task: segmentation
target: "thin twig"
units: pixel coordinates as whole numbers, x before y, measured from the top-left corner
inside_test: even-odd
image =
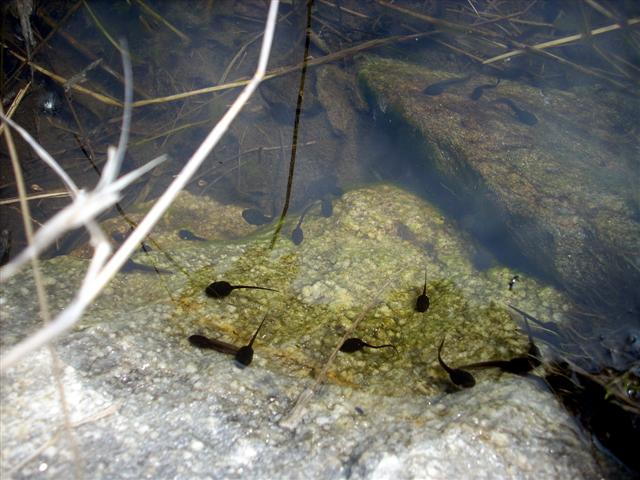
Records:
[[[436,31],[418,34],[402,35],[373,40],[324,56],[307,60],[307,67],[317,66],[339,60],[346,57],[353,55],[362,51],[393,43],[398,43],[417,39],[437,34],[442,32]],[[248,78],[235,81],[220,85],[213,86],[172,95],[137,101],[132,104],[133,107],[140,107],[152,104],[157,104],[180,100],[194,96],[232,89],[247,85],[251,82]],[[292,66],[288,66],[273,70],[265,74],[263,80],[266,80],[281,76],[299,70],[303,67],[303,62]]]
[[[26,199],[28,201],[51,198],[62,198],[71,196],[69,192],[65,190],[66,191],[59,191],[27,196]],[[4,199],[0,200],[0,205],[8,205],[18,203],[20,202],[20,199],[16,197],[17,198],[12,198]]]
[[[379,300],[382,294],[391,283],[393,278],[395,278],[395,274],[389,278],[375,294],[369,303],[346,331],[327,359],[322,369],[314,381],[309,387],[305,388],[299,396],[291,409],[282,419],[279,423],[281,427],[292,429],[296,427],[304,414],[306,405],[312,397],[319,389],[326,379],[328,371],[345,340],[351,337],[360,323]]]
[[[543,50],[549,48],[573,43],[585,38],[586,34],[576,34],[527,47],[532,49]],[[525,53],[527,46],[522,46],[524,47],[495,56],[484,61],[483,64],[489,64],[512,57],[521,55]],[[604,27],[600,27],[592,30],[588,33],[592,36],[600,35],[623,28],[618,24],[613,24]],[[628,20],[627,25],[632,26],[640,23],[640,18],[636,17]]]
[[[31,85],[31,80],[24,87],[20,89],[9,108],[6,115],[8,118],[12,118],[14,114]],[[0,135],[3,131],[5,127],[3,123],[0,127]]]
[[[68,79],[56,74],[45,68],[33,62],[29,62],[25,57],[14,51],[8,48],[6,48],[9,53],[22,61],[26,62],[36,70],[44,75],[49,77],[58,83],[63,87],[68,81]],[[105,94],[98,93],[81,86],[82,85],[73,85],[71,89],[91,96],[99,101],[113,106],[122,107],[122,104],[117,100]]]
[[[139,5],[150,15],[158,21],[165,25],[166,27],[174,33],[182,40],[186,43],[190,43],[190,38],[158,13],[153,9],[141,0],[136,0]]]
[[[183,169],[156,202],[141,222],[104,266],[93,272],[87,272],[86,280],[91,273],[91,283],[84,282],[79,292],[68,306],[49,324],[13,347],[0,358],[0,371],[3,371],[32,351],[46,344],[73,327],[86,309],[121,268],[139,244],[144,239],[207,157],[258,86],[264,77],[273,39],[279,0],[271,0],[264,38],[257,69],[251,81],[188,161]],[[108,192],[99,191],[101,195],[110,195],[116,197],[114,193],[125,186],[125,179],[129,174],[115,181],[109,188]]]
[[[70,444],[74,461],[76,478],[81,478],[81,459],[76,438],[71,428],[69,408],[66,398],[62,375],[61,363],[53,346],[49,345],[48,348],[51,360],[51,366],[52,374],[58,395],[64,421],[65,431]],[[26,188],[17,154],[10,130],[6,127],[4,134],[15,176],[23,222],[28,245],[34,245],[34,235],[29,205],[26,199]],[[34,255],[30,258],[41,318],[45,326],[50,323],[51,319],[50,309],[38,256]],[[0,104],[0,114],[4,113]]]

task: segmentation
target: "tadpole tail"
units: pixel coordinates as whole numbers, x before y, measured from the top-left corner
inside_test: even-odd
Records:
[[[239,285],[235,285],[237,286],[233,286],[233,289],[256,289],[272,291],[277,292],[279,291],[271,288],[270,288],[255,286]]]
[[[451,373],[451,368],[447,366],[444,362],[441,357],[441,351],[443,347],[445,341],[445,337],[443,337],[441,342],[438,348],[438,361],[440,365],[447,373]]]
[[[499,360],[489,360],[491,361],[486,361],[469,364],[458,367],[460,369],[465,369],[486,368],[502,368],[509,363],[507,361]]]
[[[317,202],[313,202],[307,206],[303,211],[301,215],[297,224],[296,228],[299,228],[301,225],[306,214]]]
[[[397,354],[398,352],[397,348],[395,345],[389,344],[380,345],[376,346],[374,345],[366,344],[368,347],[377,349],[382,348],[390,347],[394,349]]]
[[[247,346],[251,348],[257,336],[265,321],[267,317],[267,315],[266,314],[260,324],[256,330],[249,343]]]

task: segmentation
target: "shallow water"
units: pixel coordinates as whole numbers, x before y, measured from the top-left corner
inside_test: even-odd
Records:
[[[639,219],[638,71],[637,30],[598,37],[599,56],[583,45],[558,51],[582,70],[540,56],[516,56],[493,67],[480,66],[469,54],[488,58],[505,50],[490,44],[521,41],[531,45],[581,31],[584,13],[554,1],[535,7],[527,15],[539,25],[506,22],[484,45],[476,36],[433,34],[348,53],[333,62],[322,62],[322,57],[377,39],[431,32],[435,25],[378,4],[343,3],[344,11],[329,2],[315,2],[311,11],[312,35],[305,44],[308,10],[282,5],[269,71],[291,66],[290,73],[267,79],[189,185],[188,192],[238,208],[238,225],[212,211],[205,227],[201,215],[183,216],[180,226],[203,238],[213,231],[230,249],[250,232],[273,232],[274,221],[257,227],[242,219],[240,212],[252,208],[270,219],[286,217],[285,227],[271,243],[288,242],[296,223],[305,231],[302,246],[331,237],[317,225],[327,205],[339,204],[344,193],[363,185],[389,182],[436,205],[447,223],[467,234],[473,268],[490,276],[493,268],[504,268],[502,290],[509,295],[508,282],[517,273],[513,296],[548,283],[572,300],[570,310],[562,312],[562,337],[534,329],[538,338],[593,373],[605,367],[634,371],[639,362],[640,302],[637,286],[640,256]],[[246,78],[254,70],[265,13],[263,2],[90,2],[90,11],[82,5],[33,57],[36,64],[69,80],[98,57],[103,62],[87,73],[83,86],[120,100],[122,83],[102,67],[121,72],[120,55],[98,27],[96,17],[113,38],[126,38],[132,55],[136,101],[187,92]],[[108,147],[118,142],[120,109],[74,91],[66,101],[64,90],[35,72],[32,86],[13,118],[30,131],[82,187],[95,185]],[[136,206],[159,196],[238,93],[238,87],[135,108],[130,144],[124,167],[128,171],[165,152],[171,160],[132,187],[111,217],[136,217]],[[507,187],[534,186],[532,208],[554,215],[548,232],[512,214],[508,188],[496,188],[461,159],[492,148],[496,156],[523,165],[518,177],[506,170],[491,178],[510,178]],[[4,109],[29,78],[28,69],[12,79],[20,64],[10,52],[25,53],[15,18],[5,13],[2,94]],[[23,144],[18,145],[31,195],[60,192],[62,186]],[[586,240],[580,251],[591,252],[608,282],[588,282],[591,272],[565,256],[564,231],[578,231]],[[474,21],[473,5],[463,2],[433,2],[421,13],[459,23]],[[0,229],[10,231],[12,256],[25,245],[17,203],[1,204]],[[425,251],[425,259],[417,257],[405,282],[412,291],[420,287],[431,240],[400,229],[398,237]],[[411,117],[410,103],[426,105],[446,121],[456,115],[450,143],[434,128]],[[60,21],[69,5],[51,3],[32,16],[34,28],[41,37],[51,32],[44,15]],[[365,65],[379,57],[428,70],[417,74],[400,69],[366,76]],[[43,222],[67,203],[65,198],[45,198],[31,201],[33,220]],[[86,236],[75,232],[57,244],[47,255],[86,254]],[[17,193],[8,161],[0,164],[0,197],[11,200]],[[449,85],[434,97],[420,93],[427,85],[469,74],[470,80]],[[501,98],[507,98],[536,115],[537,124],[527,126]],[[468,97],[476,85],[494,83],[501,74],[500,84],[476,101]],[[602,222],[619,219],[615,227],[581,230],[580,218]],[[591,9],[586,16],[592,28],[610,24],[613,20]],[[608,6],[627,19],[640,15],[636,4]],[[559,250],[523,250],[524,237]],[[87,57],[68,41],[74,38],[95,57]],[[430,272],[446,284],[446,271],[437,267]],[[490,303],[496,293],[487,291],[476,295]],[[331,245],[340,260],[349,260],[339,246]],[[527,192],[512,196],[514,205],[526,200]],[[227,334],[237,334],[229,324],[216,323]],[[497,132],[495,144],[485,141],[491,131]],[[539,156],[521,156],[520,150],[540,152]],[[309,65],[302,70],[306,44]],[[333,379],[349,384],[348,374]],[[147,243],[156,251],[153,233]],[[551,313],[543,322],[558,321]],[[583,209],[585,198],[596,198]],[[299,274],[306,280],[315,272]],[[142,5],[150,6],[163,20]]]

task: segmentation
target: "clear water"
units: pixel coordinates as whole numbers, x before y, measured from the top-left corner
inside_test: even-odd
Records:
[[[190,184],[189,192],[255,210],[269,217],[298,217],[311,203],[361,185],[382,181],[394,183],[434,203],[475,240],[477,269],[485,270],[497,262],[564,289],[566,283],[521,250],[511,231],[484,192],[470,197],[437,168],[411,130],[392,115],[389,105],[364,93],[358,73],[364,55],[377,55],[457,75],[497,75],[461,51],[488,58],[491,52],[503,52],[489,43],[522,42],[532,44],[613,23],[606,15],[557,2],[543,2],[526,15],[532,23],[505,23],[483,47],[476,37],[450,34],[399,41],[342,55],[335,61],[314,65],[316,59],[379,39],[428,32],[434,25],[376,4],[341,2],[346,10],[338,11],[333,3],[317,1],[312,9],[312,36],[307,50],[310,64],[301,77],[305,48],[306,9],[283,4],[269,71],[291,66],[291,72],[266,81]],[[189,92],[250,77],[256,62],[265,13],[263,2],[147,2],[173,29],[138,3],[97,1],[77,10],[33,57],[37,66],[69,79],[100,57],[103,62],[87,73],[84,87],[120,100],[123,83],[102,67],[121,72],[120,55],[97,25],[95,16],[114,39],[126,38],[131,51],[137,101]],[[640,60],[638,28],[597,38],[597,51],[583,45],[552,50],[572,63],[574,67],[540,56],[519,56],[497,64],[506,72],[520,72],[519,78],[503,79],[537,90],[535,101],[548,116],[564,114],[549,103],[549,91],[629,99],[610,131],[602,133],[616,165],[626,165],[628,176],[621,178],[607,165],[587,174],[611,179],[602,181],[611,197],[628,205],[630,223],[640,223],[638,121],[638,76]],[[118,142],[120,110],[76,91],[68,94],[45,75],[34,71],[32,85],[14,118],[34,135],[81,186],[94,186],[105,160],[107,147]],[[134,185],[111,217],[127,212],[132,205],[158,197],[236,96],[240,89],[231,87],[214,93],[191,94],[183,99],[136,107],[125,171],[167,152],[171,158],[160,170]],[[627,261],[610,285],[570,293],[576,305],[574,328],[582,334],[561,346],[568,351],[588,351],[591,356],[585,367],[637,368],[640,351],[640,300],[637,287],[640,238],[635,238],[635,249],[613,255]],[[20,63],[11,52],[26,55],[17,20],[3,10],[2,96],[5,109],[30,76],[28,68],[15,76]],[[62,186],[24,145],[18,145],[31,195],[61,192]],[[422,13],[452,22],[476,22],[471,2],[431,2]],[[11,231],[12,255],[25,245],[17,203],[1,204],[0,229]],[[33,220],[43,222],[66,204],[66,199],[50,197],[31,202]],[[17,195],[4,144],[0,169],[0,196],[9,201]],[[73,233],[57,244],[49,256],[67,254],[87,241],[81,233]],[[630,2],[606,5],[616,15],[632,18],[640,15],[638,6]],[[37,39],[49,35],[51,27],[40,13],[32,18]],[[40,8],[58,23],[70,6],[56,3]],[[590,129],[583,119],[600,114],[595,110],[575,119],[576,128]],[[95,56],[87,57],[71,39]],[[536,137],[535,145],[545,145],[546,137]],[[584,174],[582,165],[576,161],[574,172]],[[544,339],[561,345],[553,336]]]

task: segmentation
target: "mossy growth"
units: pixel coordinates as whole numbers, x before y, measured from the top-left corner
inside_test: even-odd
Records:
[[[337,201],[331,219],[312,213],[305,219],[305,241],[297,246],[286,236],[292,225],[286,224],[272,249],[273,226],[261,227],[255,233],[232,242],[175,242],[170,254],[182,262],[189,279],[171,296],[175,308],[170,321],[183,338],[196,333],[240,346],[246,344],[265,314],[269,317],[255,343],[254,366],[275,370],[284,374],[301,377],[316,376],[355,320],[360,322],[350,334],[372,344],[394,344],[398,349],[365,350],[349,354],[340,351],[328,369],[328,381],[384,395],[436,394],[451,388],[446,374],[437,363],[437,345],[446,336],[443,358],[452,366],[493,359],[506,359],[526,353],[527,339],[505,307],[510,302],[545,319],[564,308],[564,298],[554,290],[528,278],[511,291],[506,286],[514,272],[499,266],[479,273],[471,262],[473,247],[465,237],[434,208],[406,192],[387,184],[351,191]],[[279,291],[236,290],[222,300],[209,298],[203,293],[208,283],[224,279],[234,285],[252,285],[271,288]],[[414,311],[415,300],[422,291],[425,265],[430,306],[425,314]],[[476,374],[480,382],[496,378],[497,372],[483,371]],[[203,351],[215,361],[226,361],[225,355]],[[170,240],[178,237],[162,231],[157,234]],[[220,206],[216,214],[224,218],[226,207]]]

